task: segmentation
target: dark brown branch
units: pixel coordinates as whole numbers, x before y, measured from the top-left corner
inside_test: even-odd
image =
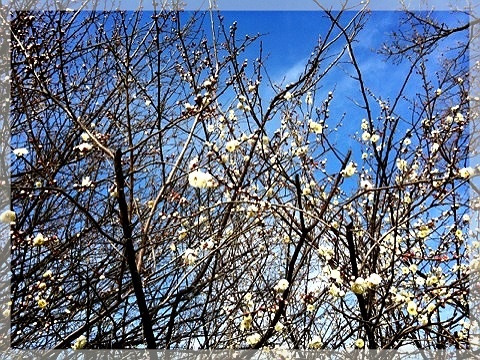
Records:
[[[156,344],[150,315],[147,306],[141,278],[137,270],[136,263],[135,251],[132,238],[132,228],[128,213],[128,207],[125,199],[125,195],[124,191],[125,183],[122,167],[122,153],[120,149],[117,149],[114,160],[115,173],[118,195],[118,199],[120,214],[120,222],[123,230],[125,242],[125,253],[130,272],[139,310],[141,316],[143,329],[148,349],[156,349]]]
[[[375,341],[374,335],[369,318],[366,306],[366,301],[362,294],[355,294],[358,300],[360,310],[364,326],[369,343],[369,349],[376,349],[377,345]],[[351,223],[346,226],[346,235],[349,253],[350,260],[352,268],[352,273],[356,279],[359,274],[356,258],[356,250],[353,235],[353,223]]]

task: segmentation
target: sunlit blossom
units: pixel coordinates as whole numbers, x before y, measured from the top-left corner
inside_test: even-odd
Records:
[[[358,277],[351,285],[351,290],[356,294],[362,294],[365,292],[367,285],[365,281],[366,280],[361,277]]]
[[[426,283],[427,286],[431,286],[437,284],[439,281],[438,277],[436,275],[432,275],[427,278]]]
[[[343,282],[341,276],[341,272],[337,269],[332,269],[330,272],[330,277],[335,280],[338,284],[341,284]]]
[[[331,284],[330,288],[329,289],[329,294],[333,296],[334,297],[343,297],[345,294],[345,292],[338,287],[337,288],[336,284]]]
[[[342,170],[342,175],[345,177],[350,177],[354,175],[356,171],[356,164],[352,162],[351,162],[344,168],[346,169]]]
[[[82,178],[82,181],[81,186],[84,187],[90,187],[92,185],[92,181],[91,181],[89,176],[86,176]]]
[[[418,314],[417,309],[417,304],[413,301],[409,301],[407,305],[407,311],[410,315],[415,316]]]
[[[91,150],[93,146],[89,143],[85,143],[87,142],[77,145],[74,149],[80,150],[78,151],[82,152],[85,152]]]
[[[360,188],[364,190],[371,190],[373,187],[372,183],[368,180],[363,179],[363,180],[360,181]]]
[[[309,90],[309,92],[307,92],[306,96],[305,101],[307,105],[312,105],[313,103],[313,99],[312,94]]]
[[[279,293],[281,293],[285,291],[288,288],[289,284],[288,280],[284,279],[280,279],[275,287],[275,291]]]
[[[9,224],[10,223],[14,222],[16,219],[16,214],[14,211],[10,210],[6,210],[0,214],[0,222]]]
[[[247,337],[246,340],[249,345],[253,346],[257,344],[261,339],[261,335],[257,333],[255,333]]]
[[[355,346],[358,348],[363,348],[365,344],[363,339],[362,338],[358,338],[355,342]]]
[[[182,256],[183,260],[185,265],[189,266],[194,264],[195,263],[197,259],[197,255],[196,251],[188,247]]]
[[[240,330],[242,331],[249,330],[251,329],[253,320],[251,315],[246,315],[248,316],[244,316],[241,322],[240,326]]]
[[[200,188],[212,188],[216,186],[216,183],[211,174],[207,173],[205,173],[199,170],[195,170],[190,173],[188,178],[190,186]]]
[[[366,131],[362,133],[362,140],[365,141],[369,141],[371,138],[371,134],[367,131]]]
[[[37,302],[38,307],[40,307],[42,309],[46,308],[48,304],[46,300],[42,298],[43,299],[39,299]]]
[[[178,239],[181,241],[185,239],[187,237],[188,233],[186,229],[183,228],[179,230],[178,235]]]
[[[229,152],[233,152],[237,149],[240,144],[238,140],[233,139],[233,140],[228,141],[225,145],[225,149]]]
[[[89,140],[90,139],[90,135],[88,133],[84,132],[81,135],[81,139],[85,142]]]
[[[420,239],[423,239],[429,236],[431,232],[431,230],[425,225],[421,225],[419,229],[418,234],[417,234]]]
[[[295,155],[298,156],[305,156],[303,155],[307,154],[308,150],[308,145],[307,145],[299,147],[295,151]]]
[[[461,229],[457,229],[455,232],[455,237],[460,240],[463,240],[463,233]]]
[[[373,134],[370,139],[370,140],[372,143],[376,143],[380,138],[381,137],[377,134]]]
[[[368,130],[369,126],[367,121],[366,119],[362,119],[361,125],[361,129],[365,131]]]
[[[399,170],[403,172],[407,170],[408,163],[407,162],[405,159],[397,159],[396,161],[396,165]]]
[[[323,344],[321,337],[317,335],[318,336],[314,336],[309,343],[308,346],[310,349],[314,349],[316,350],[321,348]]]
[[[323,128],[322,124],[312,121],[314,120],[309,120],[309,127],[310,131],[311,131],[316,134],[320,134],[323,132]]]
[[[228,120],[232,121],[236,121],[237,119],[236,115],[233,109],[229,110],[227,117],[228,117]]]
[[[367,278],[366,281],[369,286],[369,287],[373,287],[377,286],[381,283],[382,279],[381,276],[375,273],[371,273]]]
[[[459,112],[458,111],[455,115],[454,120],[456,123],[461,124],[465,122],[465,119],[463,115]]]
[[[72,345],[72,349],[75,350],[84,349],[87,344],[87,338],[83,335],[81,335],[81,336],[77,338],[74,344]]]
[[[36,235],[33,241],[33,245],[39,246],[43,245],[46,241],[45,237],[40,233]]]
[[[429,320],[428,316],[425,314],[423,315],[421,315],[418,319],[418,320],[422,326],[424,326],[428,324]]]
[[[459,171],[458,172],[460,177],[464,179],[468,179],[470,177],[474,174],[474,169],[471,167],[464,167],[466,168],[459,169]]]
[[[285,327],[281,322],[277,322],[274,328],[276,330],[274,331],[281,332],[285,329]]]
[[[16,148],[18,149],[14,149],[13,152],[17,157],[23,157],[23,156],[28,154],[28,150],[25,148]]]

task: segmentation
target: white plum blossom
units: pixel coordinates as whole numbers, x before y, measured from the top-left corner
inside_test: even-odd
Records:
[[[313,99],[312,94],[309,90],[309,92],[307,92],[306,96],[305,101],[307,105],[312,105],[313,103]]]
[[[460,177],[464,179],[468,179],[470,177],[474,174],[474,169],[471,167],[464,167],[466,168],[459,169],[459,171],[458,172]]]
[[[73,148],[79,150],[81,152],[83,152],[91,150],[93,146],[91,144],[87,143],[82,143]]]
[[[205,173],[199,170],[194,170],[196,171],[192,171],[189,175],[189,182],[190,186],[200,188],[212,188],[216,186],[215,180],[213,178],[211,174],[207,173]]]
[[[38,234],[37,234],[33,241],[33,245],[39,246],[43,245],[46,241],[45,237],[40,233]]]
[[[23,156],[28,154],[28,150],[25,148],[16,148],[18,149],[14,149],[13,152],[17,157],[23,157]]]
[[[372,183],[368,180],[364,179],[360,181],[360,188],[366,190],[371,190],[373,187]]]
[[[188,247],[182,256],[184,263],[187,266],[193,265],[196,261],[197,259],[197,255],[196,251]]]
[[[244,316],[242,320],[240,325],[240,329],[241,331],[250,330],[252,325],[253,320],[251,315],[246,315],[248,316]]]
[[[314,350],[321,348],[321,347],[323,344],[323,343],[320,337],[317,335],[318,336],[314,336],[309,343],[308,346],[311,349],[316,349]]]
[[[356,164],[352,162],[351,162],[344,168],[346,169],[342,170],[342,175],[345,177],[350,177],[354,175],[356,171]]]
[[[358,277],[351,285],[351,290],[356,294],[363,294],[365,291],[367,287],[366,281],[362,277]]]
[[[195,158],[191,159],[188,166],[190,170],[192,170],[198,167],[199,160],[198,157],[193,157]]]
[[[233,152],[237,149],[240,144],[239,141],[234,139],[229,141],[225,144],[225,147],[228,152]]]
[[[337,269],[332,269],[330,272],[330,277],[336,281],[337,283],[341,284],[342,282],[341,274],[339,270]]]
[[[330,288],[329,289],[329,294],[333,296],[334,297],[343,297],[345,294],[345,292],[339,288],[334,284],[331,284]]]
[[[261,335],[257,333],[254,333],[246,338],[247,343],[252,346],[256,345],[261,339]]]
[[[285,329],[285,327],[281,322],[277,322],[274,328],[276,330],[274,331],[281,332]]]
[[[284,291],[288,288],[289,284],[288,280],[284,279],[280,279],[275,287],[275,291],[279,293],[283,292]]]
[[[87,342],[87,338],[83,335],[81,335],[81,336],[77,338],[75,342],[72,346],[72,349],[76,350],[81,349],[82,349],[86,346]]]
[[[381,283],[382,279],[379,274],[373,273],[367,277],[366,281],[369,286],[369,287],[373,287],[377,286]]]
[[[92,185],[92,181],[91,181],[89,176],[86,176],[82,178],[82,181],[81,186],[84,187],[90,187]]]
[[[368,130],[369,126],[367,121],[366,119],[362,119],[361,128],[361,129],[365,131]]]
[[[15,212],[10,210],[7,210],[0,214],[0,222],[9,224],[10,223],[15,221],[16,219],[16,214]]]
[[[355,346],[358,348],[363,348],[365,344],[363,339],[362,338],[358,338],[355,342]]]
[[[315,122],[314,121],[310,119],[309,122],[309,128],[313,133],[318,134],[322,134],[323,130],[323,128],[322,124]]]
[[[399,170],[403,172],[407,170],[408,165],[406,160],[404,159],[397,159],[396,161],[396,165]]]
[[[410,315],[415,316],[418,314],[417,309],[417,304],[413,301],[409,301],[407,305],[407,311]]]

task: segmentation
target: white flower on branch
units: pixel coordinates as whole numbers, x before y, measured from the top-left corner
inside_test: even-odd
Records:
[[[8,223],[8,224],[15,221],[16,219],[16,214],[15,212],[10,210],[7,210],[0,214],[0,222],[4,223]]]
[[[196,171],[192,171],[189,175],[189,182],[190,186],[198,188],[212,188],[216,186],[216,183],[211,174],[207,173],[205,173],[199,170],[194,170]]]
[[[28,150],[25,148],[16,148],[18,149],[14,149],[13,152],[17,157],[23,157],[23,156],[28,154]]]
[[[279,293],[281,293],[287,289],[289,285],[289,284],[288,280],[284,279],[280,279],[275,287],[275,291]]]

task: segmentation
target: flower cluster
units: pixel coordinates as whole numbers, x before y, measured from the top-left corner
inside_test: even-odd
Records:
[[[208,173],[203,172],[199,170],[195,170],[190,173],[188,178],[190,186],[198,188],[212,188],[216,187],[217,184],[212,175]]]

